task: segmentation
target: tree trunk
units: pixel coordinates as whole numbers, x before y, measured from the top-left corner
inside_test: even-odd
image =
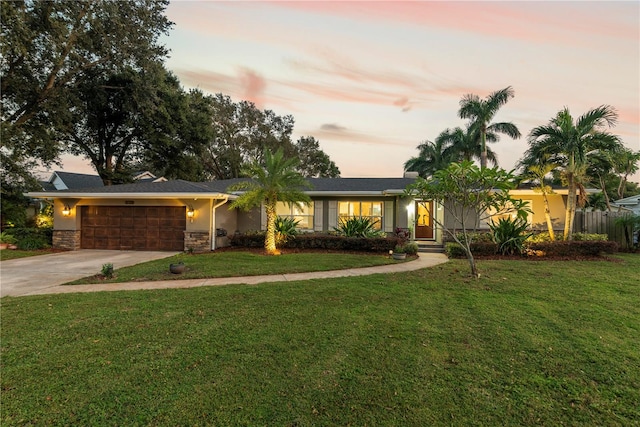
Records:
[[[551,221],[549,202],[546,193],[543,193],[543,197],[545,209],[545,217],[551,241],[555,241],[555,236],[553,228],[552,219]]]
[[[486,136],[486,129],[483,128],[481,131],[481,145],[482,143],[481,150],[482,148],[481,155],[481,169],[482,169],[486,168],[487,164],[487,157]]]
[[[471,250],[470,248],[470,244],[467,240],[463,246],[466,252],[468,261],[470,266],[471,274],[474,278],[478,279],[480,276],[478,272],[476,263]]]
[[[276,247],[275,238],[275,231],[276,209],[275,203],[267,203],[265,207],[267,220],[267,227],[265,239],[265,250],[268,255],[278,255],[280,254]]]
[[[564,240],[572,240],[573,226],[575,216],[576,206],[576,189],[577,189],[574,177],[572,173],[568,178],[568,191],[567,206],[565,214],[565,220],[564,235],[563,233]]]

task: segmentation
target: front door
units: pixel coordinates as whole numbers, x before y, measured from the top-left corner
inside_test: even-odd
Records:
[[[433,201],[418,201],[416,204],[416,208],[415,239],[434,239],[433,214]]]

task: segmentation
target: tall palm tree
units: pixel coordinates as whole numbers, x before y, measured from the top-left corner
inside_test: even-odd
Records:
[[[604,150],[618,150],[621,144],[619,138],[604,129],[615,126],[617,119],[617,114],[613,106],[603,105],[587,112],[583,115],[574,120],[567,107],[560,111],[547,125],[535,127],[530,133],[528,139],[529,147],[524,156],[523,164],[534,164],[536,159],[543,160],[559,165],[563,178],[568,188],[568,195],[563,236],[565,240],[571,240],[577,200],[577,191],[587,180],[586,172],[591,156]],[[584,190],[580,193],[584,197]]]
[[[229,187],[228,191],[245,191],[238,198],[231,203],[231,207],[235,207],[247,210],[264,205],[267,219],[267,228],[264,247],[267,254],[272,255],[277,255],[275,226],[276,218],[276,207],[278,202],[286,202],[290,204],[310,204],[310,198],[303,190],[310,187],[309,182],[296,169],[298,159],[294,157],[285,158],[283,149],[279,149],[274,153],[265,150],[264,165],[254,162],[245,168],[244,174],[250,180],[242,181]]]
[[[465,119],[470,119],[472,126],[478,129],[480,133],[480,138],[482,150],[481,159],[481,168],[487,167],[487,149],[486,145],[488,132],[492,132],[497,136],[500,134],[504,134],[514,139],[518,139],[521,135],[516,125],[510,122],[506,122],[490,123],[498,111],[509,99],[514,97],[514,92],[511,86],[491,93],[486,99],[480,99],[476,94],[467,94],[463,96],[460,102],[460,108],[458,112],[459,117]]]

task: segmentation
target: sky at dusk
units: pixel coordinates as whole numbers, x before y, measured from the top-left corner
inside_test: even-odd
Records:
[[[457,115],[461,96],[471,93],[484,97],[494,91],[512,85],[516,96],[503,106],[493,121],[510,121],[517,125],[524,137],[515,141],[505,136],[490,147],[497,153],[500,167],[511,170],[527,148],[526,136],[533,127],[545,124],[566,105],[575,117],[605,103],[617,108],[620,123],[612,130],[632,150],[640,150],[640,2],[521,1],[499,2],[363,2],[173,1],[166,12],[175,25],[169,36],[162,39],[171,52],[165,65],[178,76],[184,88],[198,88],[207,93],[225,93],[235,101],[250,100],[259,108],[295,117],[294,140],[302,136],[314,136],[345,177],[401,177],[404,162],[418,154],[416,146],[426,140],[433,140],[443,129],[466,125]],[[83,160],[64,158],[66,171],[91,172]]]

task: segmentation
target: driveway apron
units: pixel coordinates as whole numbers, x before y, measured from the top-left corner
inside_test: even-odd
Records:
[[[49,288],[101,272],[103,264],[112,263],[115,269],[153,260],[165,258],[176,254],[177,252],[143,251],[97,250],[79,250],[10,260],[0,261],[0,297],[11,296],[20,296],[43,291]]]

